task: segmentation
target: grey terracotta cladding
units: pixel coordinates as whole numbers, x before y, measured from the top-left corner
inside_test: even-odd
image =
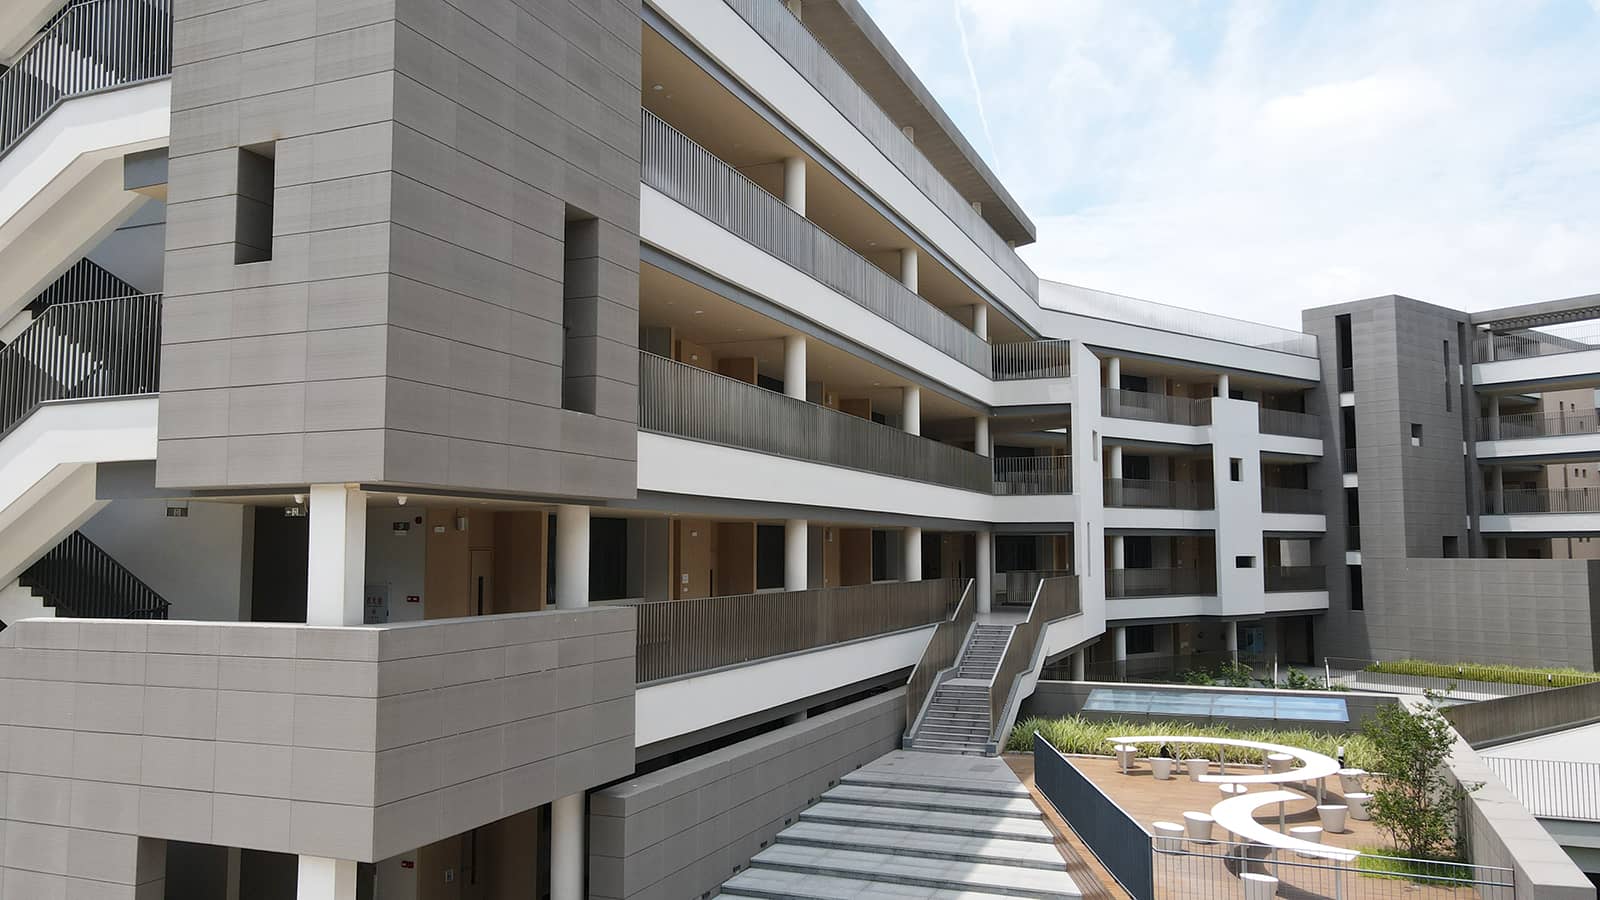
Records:
[[[640,8],[637,0],[175,0],[176,12],[158,481],[163,487],[214,488],[365,482],[574,497],[633,496],[636,480]],[[270,259],[257,262],[249,231],[262,221],[241,149],[273,160]],[[573,219],[590,219],[580,249],[563,247]]]

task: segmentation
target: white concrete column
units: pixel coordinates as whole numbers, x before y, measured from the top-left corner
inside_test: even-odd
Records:
[[[1086,653],[1083,649],[1072,653],[1072,679],[1079,682],[1086,680]]]
[[[992,554],[992,535],[989,530],[983,529],[976,532],[976,571],[975,575],[976,611],[981,614],[991,612],[991,584],[993,571]]]
[[[807,345],[804,335],[790,335],[785,338],[784,355],[784,392],[786,396],[803,401],[807,399],[806,389],[807,369]]]
[[[987,341],[989,336],[988,321],[988,306],[983,303],[973,304],[972,320],[974,333],[980,338]]]
[[[805,519],[787,519],[785,523],[784,587],[786,591],[797,591],[806,590],[808,586],[808,534],[809,522]]]
[[[581,792],[554,799],[551,805],[551,837],[550,878],[551,900],[584,900],[584,863],[585,795]]]
[[[1109,449],[1109,458],[1110,472],[1109,477],[1120,480],[1123,476],[1123,462],[1124,448],[1120,445],[1113,444]]]
[[[1236,620],[1229,620],[1224,623],[1225,630],[1226,648],[1230,655],[1231,661],[1238,664],[1239,658],[1238,635],[1238,624]]]
[[[1491,470],[1491,489],[1494,502],[1492,509],[1498,514],[1505,514],[1503,468],[1499,465],[1492,465]]]
[[[556,536],[555,596],[557,609],[582,609],[588,607],[589,595],[590,540],[590,510],[587,506],[561,505],[557,507]]]
[[[975,451],[979,456],[992,456],[992,448],[989,416],[980,415],[975,418]]]
[[[1127,655],[1126,627],[1112,627],[1113,645],[1113,650],[1114,660],[1120,664],[1126,662]]]
[[[784,158],[784,201],[793,211],[802,216],[806,215],[806,159],[800,156]]]
[[[913,293],[918,292],[918,250],[912,246],[911,248],[904,248],[900,251],[901,271],[901,280],[904,286]]]
[[[297,900],[356,900],[357,866],[356,861],[302,855],[298,857]]]
[[[1107,379],[1106,388],[1121,390],[1121,370],[1120,357],[1108,357],[1107,364]]]
[[[902,580],[907,582],[922,581],[922,529],[918,527],[906,527],[903,532],[904,548],[902,556],[903,566]]]
[[[1114,571],[1119,571],[1125,568],[1125,538],[1121,535],[1113,535],[1111,538],[1111,554],[1112,556],[1111,567]]]
[[[1227,373],[1221,373],[1218,377],[1217,384],[1218,396],[1223,399],[1228,399],[1230,390],[1230,375]]]
[[[908,434],[921,435],[920,424],[921,420],[920,411],[920,387],[913,385],[902,388],[902,430]]]
[[[325,484],[311,486],[307,589],[307,624],[327,626],[359,625],[363,623],[367,496],[353,485]]]

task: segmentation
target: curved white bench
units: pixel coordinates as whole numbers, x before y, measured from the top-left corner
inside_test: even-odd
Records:
[[[1246,794],[1219,802],[1212,808],[1211,815],[1217,824],[1234,834],[1237,841],[1258,843],[1276,849],[1293,851],[1307,857],[1347,862],[1360,855],[1355,851],[1301,839],[1281,833],[1257,821],[1254,816],[1257,809],[1275,804],[1304,800],[1303,795],[1291,791],[1279,790]]]

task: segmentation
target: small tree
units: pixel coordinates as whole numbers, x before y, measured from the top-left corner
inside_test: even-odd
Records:
[[[1401,704],[1385,705],[1363,725],[1363,731],[1376,747],[1382,779],[1366,805],[1373,823],[1388,833],[1395,846],[1407,856],[1422,859],[1459,858],[1456,825],[1463,791],[1452,783],[1444,767],[1456,739],[1449,722],[1431,705],[1414,713]]]

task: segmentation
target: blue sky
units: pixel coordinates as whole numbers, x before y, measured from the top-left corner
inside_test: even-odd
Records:
[[[1468,310],[1600,292],[1600,0],[1392,0],[1386,3],[1291,0],[862,0],[869,12],[1038,225],[1040,241],[1022,253],[1043,277],[1295,327],[1300,308],[1392,292]]]

